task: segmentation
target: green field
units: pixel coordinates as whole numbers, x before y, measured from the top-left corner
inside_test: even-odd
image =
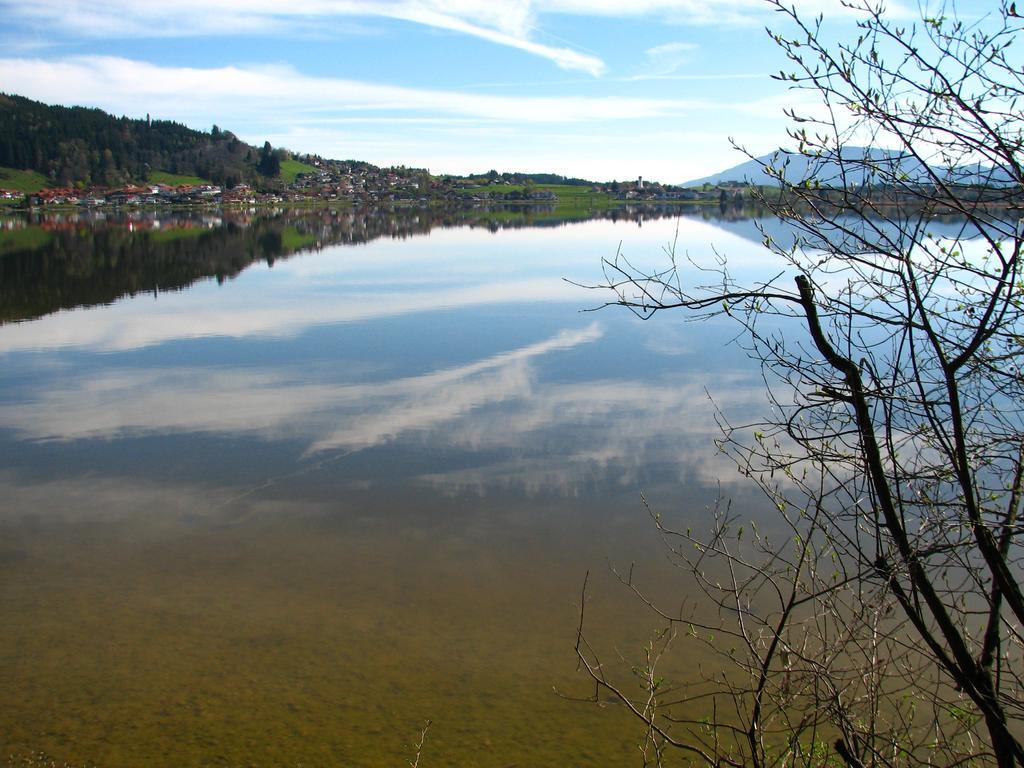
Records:
[[[535,186],[539,190],[550,191],[554,193],[561,199],[586,199],[588,200],[609,199],[608,195],[604,193],[595,191],[590,186],[563,185],[552,184],[539,184]]]
[[[208,180],[195,176],[176,174],[163,171],[151,171],[148,178],[149,182],[155,184],[162,184],[170,186],[179,186],[186,185],[195,186],[212,184]]]
[[[283,182],[287,184],[294,182],[298,174],[315,172],[317,169],[313,166],[292,159],[280,162],[280,177]]]
[[[483,185],[473,189],[463,189],[458,191],[465,196],[470,196],[481,193],[506,193],[514,191],[522,191],[523,185],[490,184],[492,185]]]
[[[0,188],[13,190],[25,193],[36,192],[49,185],[48,178],[34,171],[18,170],[4,167],[0,167]]]
[[[549,191],[554,193],[557,198],[556,204],[560,207],[564,206],[577,207],[590,207],[596,205],[604,205],[614,201],[611,197],[604,193],[594,191],[590,186],[582,186],[558,184],[537,184],[532,187],[537,191]],[[504,194],[524,191],[525,185],[518,184],[493,184],[481,186],[475,189],[462,190],[463,195],[469,197],[482,192]],[[546,201],[540,200],[535,202],[542,203]]]

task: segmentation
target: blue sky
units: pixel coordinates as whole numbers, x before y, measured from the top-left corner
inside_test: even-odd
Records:
[[[601,180],[643,177],[678,183],[720,170],[746,159],[729,146],[731,136],[759,155],[786,143],[783,107],[805,103],[809,95],[790,91],[769,77],[787,64],[763,28],[783,21],[758,0],[193,0],[0,0],[0,90],[52,103],[96,106],[114,113],[176,120],[205,130],[215,123],[248,141],[381,164],[426,167],[436,174],[500,170],[549,171]],[[797,0],[803,14],[824,13],[831,35],[850,36],[854,20],[832,0]],[[912,17],[917,11],[890,2],[893,14]]]

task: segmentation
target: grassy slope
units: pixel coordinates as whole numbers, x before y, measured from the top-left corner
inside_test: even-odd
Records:
[[[0,188],[14,190],[25,193],[39,191],[50,184],[45,176],[33,171],[26,171],[0,167]]]
[[[604,193],[595,191],[590,187],[567,185],[549,185],[542,184],[536,185],[536,189],[554,192],[558,199],[556,204],[560,207],[589,207],[595,205],[606,205],[615,202],[612,197]]]
[[[52,185],[46,177],[34,171],[26,171],[0,167],[0,188],[11,189],[22,192],[35,192]],[[199,177],[176,174],[163,171],[151,171],[149,178],[149,182],[175,186],[180,185],[193,185],[210,184],[208,180]]]
[[[557,203],[559,206],[566,205],[577,206],[582,204],[603,203],[612,200],[609,195],[593,191],[592,187],[584,186],[549,184],[535,184],[534,189],[538,191],[551,191],[558,197]],[[467,197],[482,192],[498,193],[502,194],[523,190],[525,185],[516,185],[494,184],[480,187],[476,189],[463,190],[462,194]]]
[[[306,173],[315,172],[317,169],[313,166],[292,159],[281,162],[281,168],[280,179],[286,184],[292,183],[300,173]]]
[[[156,184],[163,184],[171,186],[190,185],[204,185],[212,183],[207,180],[194,176],[175,174],[163,171],[151,171],[149,175],[149,182]]]

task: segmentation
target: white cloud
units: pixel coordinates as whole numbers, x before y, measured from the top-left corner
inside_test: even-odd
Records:
[[[721,393],[718,405],[737,415],[764,406],[763,386],[754,372],[689,370],[667,378],[609,378],[583,382],[549,381],[541,374],[548,358],[602,340],[602,327],[591,324],[467,363],[407,377],[358,382],[318,381],[288,371],[245,368],[111,370],[40,386],[27,401],[0,405],[0,421],[26,439],[64,441],[176,434],[231,434],[265,440],[296,440],[308,446],[303,463],[289,473],[311,469],[333,458],[380,446],[409,442],[435,450],[467,450],[483,458],[477,466],[450,469],[419,477],[422,482],[449,491],[485,491],[499,486],[572,495],[599,476],[631,484],[654,466],[693,475],[708,483],[736,476],[728,461],[708,448],[719,431],[704,390],[712,383]]]
[[[677,41],[662,44],[645,50],[645,61],[642,71],[638,74],[617,79],[625,81],[633,81],[653,79],[662,79],[673,76],[684,65],[689,62],[693,54],[700,47],[695,44],[687,42]]]
[[[605,69],[604,61],[595,56],[581,53],[568,48],[557,48],[534,42],[526,38],[522,30],[515,30],[519,34],[514,34],[504,31],[491,29],[471,23],[462,18],[444,13],[428,8],[414,6],[410,8],[404,7],[393,15],[393,17],[416,22],[429,26],[463,33],[484,39],[490,42],[515,48],[550,60],[562,69],[582,71],[596,77],[602,74]]]
[[[312,298],[301,304],[266,302],[259,306],[196,306],[188,294],[164,294],[163,301],[156,306],[141,306],[129,299],[107,307],[96,308],[85,318],[66,312],[53,314],[33,322],[8,326],[0,342],[0,353],[62,347],[125,351],[177,340],[218,336],[238,338],[266,336],[287,338],[318,324],[361,321],[454,307],[466,307],[527,300],[552,301],[579,298],[581,290],[553,279],[523,279],[451,288],[428,288],[396,294],[385,289],[351,296],[343,304],[330,296]]]
[[[596,478],[612,478],[623,485],[635,486],[644,474],[656,467],[674,467],[680,476],[687,475],[708,484],[739,479],[732,460],[711,448],[721,432],[705,390],[712,381],[721,394],[716,403],[732,413],[747,413],[764,405],[764,395],[756,379],[747,374],[733,371],[712,375],[691,371],[669,380],[608,379],[558,385],[533,385],[526,396],[513,397],[500,409],[483,409],[448,425],[443,438],[448,444],[486,453],[513,456],[479,466],[426,475],[420,479],[447,492],[473,491],[482,495],[494,488],[515,488],[527,493],[554,492],[568,496],[577,494]],[[542,446],[558,444],[557,456],[546,455]]]
[[[398,0],[384,1],[350,0],[292,0],[286,4],[264,0],[224,0],[212,5],[204,0],[176,0],[157,3],[141,3],[128,0],[84,0],[69,5],[61,0],[39,0],[33,3],[9,5],[8,13],[43,26],[50,25],[75,35],[93,37],[150,37],[257,34],[278,34],[283,31],[312,33],[318,31],[323,23],[354,17],[389,18],[476,37],[498,45],[511,47],[551,61],[563,69],[581,71],[597,77],[604,71],[604,64],[600,58],[565,47],[548,46],[529,39],[533,24],[530,3],[525,0],[495,3],[472,0]]]
[[[289,115],[332,112],[348,115],[363,113],[429,114],[517,123],[569,123],[623,119],[681,116],[688,110],[702,107],[698,102],[673,99],[617,97],[552,97],[498,96],[413,88],[336,78],[311,77],[286,66],[169,67],[112,56],[80,56],[56,61],[32,58],[0,58],[0,86],[40,100],[57,103],[95,105],[119,114],[145,112],[187,120],[220,112],[239,116],[241,120],[265,118],[268,111]]]
[[[382,165],[402,164],[427,167],[436,172],[471,172],[495,166],[526,171],[554,171],[596,179],[627,178],[638,174],[666,181],[678,181],[714,172],[737,161],[725,138],[732,134],[765,151],[777,146],[785,132],[782,106],[793,101],[764,95],[755,103],[638,96],[527,96],[409,87],[303,74],[288,66],[226,66],[209,68],[166,66],[112,56],[79,56],[57,59],[0,57],[0,91],[13,91],[44,102],[98,107],[112,113],[170,119],[198,128],[224,123],[244,140],[259,144],[268,139],[276,146],[338,158],[355,157]],[[409,131],[408,121],[418,121],[423,128]],[[760,141],[751,131],[776,137]]]
[[[761,25],[770,8],[763,0],[597,0],[349,0],[221,0],[212,4],[205,0],[164,0],[158,3],[133,0],[35,0],[29,3],[0,0],[0,8],[8,18],[28,21],[42,30],[59,30],[76,37],[115,38],[234,35],[324,34],[324,25],[350,23],[357,19],[382,18],[397,20],[471,36],[549,60],[562,69],[584,72],[596,78],[607,69],[600,56],[582,52],[571,44],[552,46],[537,41],[536,37],[546,34],[538,19],[549,14],[614,17],[652,17],[680,25]],[[825,12],[829,17],[850,16],[853,12],[837,0],[797,0],[796,7],[806,17]],[[897,18],[913,15],[899,3],[889,3],[888,12]]]
[[[698,25],[713,24],[737,24],[748,25],[758,16],[767,10],[763,0],[631,0],[627,4],[617,0],[538,0],[538,5],[548,12],[581,15],[594,15],[618,18],[656,16],[673,23]]]
[[[669,60],[674,62],[676,59],[688,57],[697,47],[694,43],[676,41],[659,45],[648,49],[645,53],[648,58],[654,61]]]
[[[563,331],[541,341],[463,365],[406,378],[355,384],[322,383],[294,380],[289,374],[248,369],[201,369],[111,370],[42,390],[28,402],[0,405],[0,421],[31,439],[63,441],[90,438],[110,438],[131,434],[163,434],[180,432],[251,433],[273,439],[293,435],[310,441],[310,454],[337,448],[355,450],[382,444],[411,431],[424,430],[459,417],[484,404],[529,396],[532,387],[531,360],[597,341],[604,333],[594,322],[584,328]]]
[[[727,24],[743,26],[763,25],[765,17],[771,15],[771,6],[763,0],[630,0],[626,2],[619,0],[534,0],[533,9],[536,14],[557,13],[618,18],[655,16],[672,23],[683,25],[718,25]],[[784,4],[795,7],[800,16],[812,17],[821,13],[833,18],[855,16],[856,12],[838,0],[793,0]],[[912,10],[897,2],[886,3],[887,14],[894,17],[913,16]]]
[[[560,14],[617,18],[656,17],[679,23],[756,23],[772,9],[762,0],[546,0],[328,0],[220,0],[213,5],[206,0],[164,0],[159,3],[141,3],[134,0],[39,0],[29,3],[6,0],[0,4],[10,16],[60,27],[76,34],[100,37],[210,35],[278,32],[282,29],[310,29],[327,20],[358,17],[398,19],[488,38],[493,32],[505,35],[509,40],[493,39],[502,44],[516,44],[541,30],[540,19],[545,15]],[[796,0],[797,11],[808,16],[822,12],[831,15],[854,13],[837,0]],[[905,14],[908,10],[900,3],[889,3],[889,13]]]

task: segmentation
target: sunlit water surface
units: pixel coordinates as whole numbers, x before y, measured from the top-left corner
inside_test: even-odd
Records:
[[[642,264],[662,265],[668,243],[699,258],[713,243],[739,269],[760,269],[767,259],[752,222],[717,222],[693,214],[509,227],[501,216],[489,222],[364,219],[342,214],[200,217],[182,221],[7,220],[0,261],[0,594],[0,755],[44,753],[60,761],[101,766],[295,765],[400,766],[408,763],[425,720],[431,720],[421,766],[623,765],[636,763],[640,730],[620,709],[571,701],[593,693],[573,654],[583,578],[590,570],[589,634],[609,658],[635,656],[657,623],[613,578],[608,565],[629,568],[653,594],[677,603],[688,596],[686,575],[668,566],[639,493],[681,525],[700,524],[720,488],[742,503],[749,492],[714,448],[714,407],[740,416],[763,403],[758,369],[730,340],[737,330],[724,321],[691,325],[668,313],[644,324],[618,307],[584,313],[610,297],[572,284],[600,281],[600,261],[619,249]],[[684,652],[673,671],[692,674],[695,658]]]

